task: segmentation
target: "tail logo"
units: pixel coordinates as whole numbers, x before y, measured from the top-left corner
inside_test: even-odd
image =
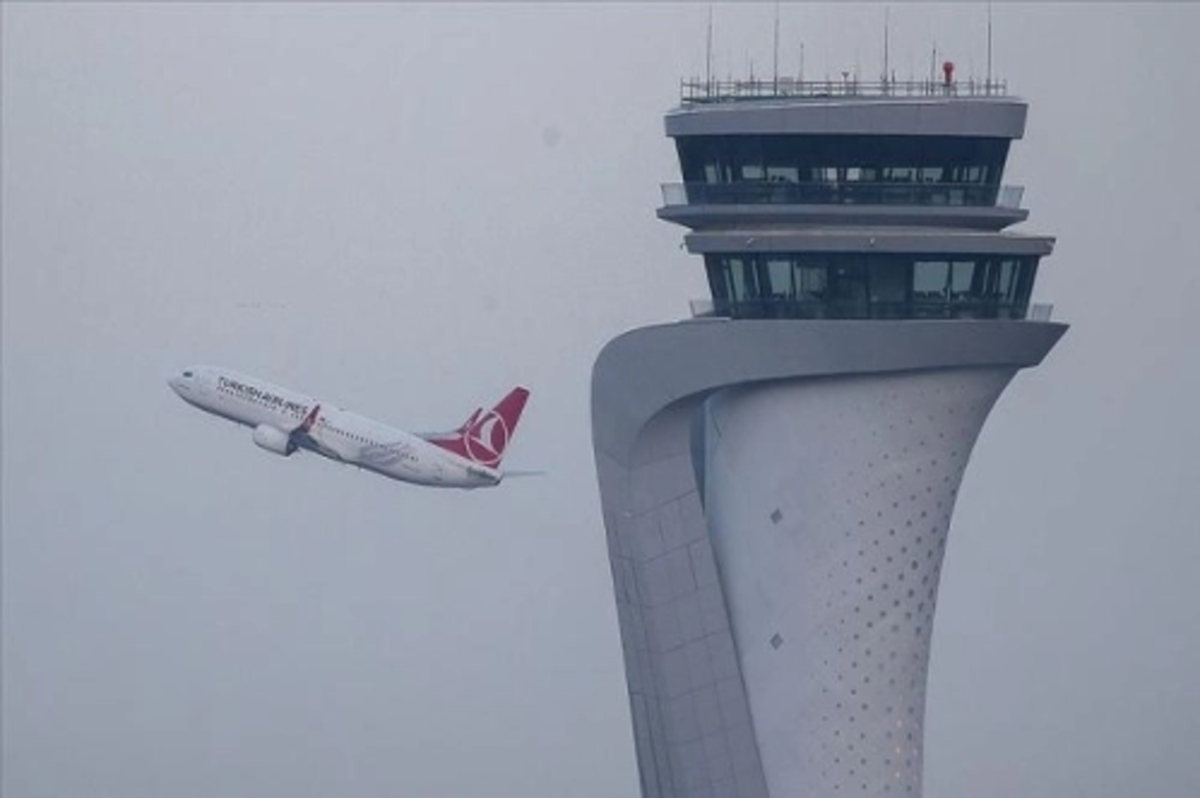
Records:
[[[498,468],[515,430],[529,394],[528,390],[522,387],[516,387],[488,412],[483,414],[482,409],[476,410],[455,432],[425,436],[430,443],[486,468]]]
[[[469,457],[479,464],[491,467],[498,465],[510,439],[511,433],[505,420],[496,410],[492,410],[473,424],[462,436]]]

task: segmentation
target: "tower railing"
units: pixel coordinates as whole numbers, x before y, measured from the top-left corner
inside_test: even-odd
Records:
[[[785,181],[763,180],[720,183],[666,183],[661,185],[664,205],[670,207],[697,205],[869,205],[992,207],[1016,210],[1021,207],[1024,187],[1011,185],[995,186],[944,183],[928,184],[894,182],[820,181],[797,183]]]
[[[941,80],[893,80],[861,81],[846,74],[840,79],[805,80],[789,77],[716,80],[688,79],[681,80],[681,100],[685,105],[692,104],[787,98],[808,98],[817,99],[841,97],[870,98],[938,97],[953,96],[984,97],[999,97],[1008,96],[1006,81],[993,79]]]

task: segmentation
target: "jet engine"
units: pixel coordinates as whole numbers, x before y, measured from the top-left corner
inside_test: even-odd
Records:
[[[297,448],[289,433],[267,424],[260,424],[254,429],[252,437],[254,443],[267,451],[286,457],[294,453]]]

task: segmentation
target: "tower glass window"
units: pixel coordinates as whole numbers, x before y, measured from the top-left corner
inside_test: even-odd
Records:
[[[1038,262],[1035,256],[1003,256],[970,254],[928,255],[841,253],[762,253],[706,256],[706,265],[716,314],[736,318],[823,318],[840,319],[883,318],[1025,318]]]
[[[831,203],[978,205],[994,205],[1010,143],[1008,139],[994,137],[830,135],[729,135],[678,137],[677,144],[684,180],[695,203],[768,203],[822,204]]]

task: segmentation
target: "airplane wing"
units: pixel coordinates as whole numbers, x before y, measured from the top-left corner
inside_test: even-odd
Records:
[[[315,404],[298,426],[289,431],[289,436],[293,443],[302,448],[319,450],[320,448],[316,441],[311,437],[310,432],[317,422],[321,408],[320,404]]]

